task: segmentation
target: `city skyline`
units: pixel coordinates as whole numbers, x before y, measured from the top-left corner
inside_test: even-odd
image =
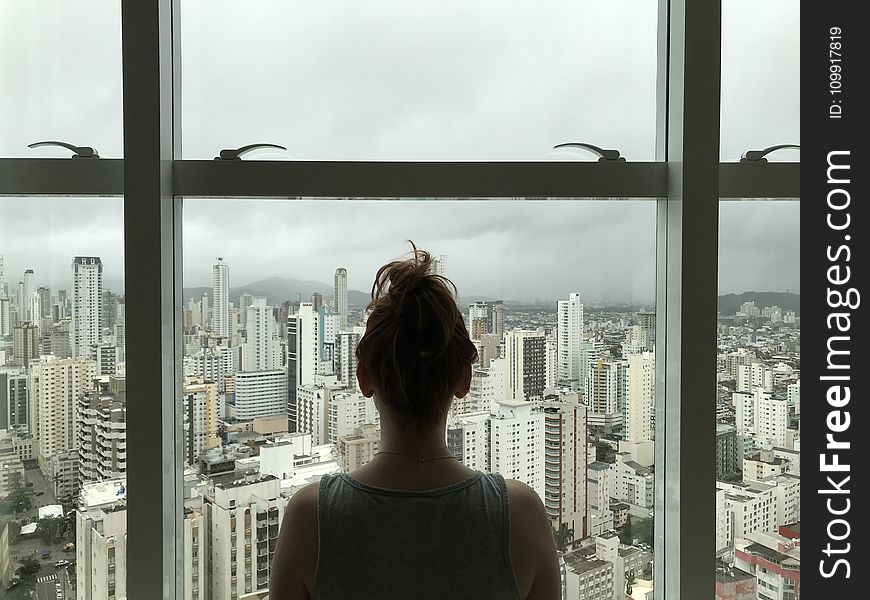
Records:
[[[586,300],[651,301],[654,287],[655,202],[636,201],[508,201],[490,200],[426,201],[304,200],[282,201],[195,201],[186,202],[184,221],[185,287],[211,287],[212,266],[219,255],[231,266],[230,287],[235,288],[271,277],[316,281],[330,286],[336,267],[348,268],[348,289],[368,293],[378,266],[409,251],[407,237],[436,255],[447,255],[447,270],[462,296],[480,295],[511,300],[564,297],[578,289]],[[36,283],[62,289],[70,287],[73,255],[101,256],[104,266],[104,287],[118,293],[122,277],[123,228],[122,203],[112,198],[62,200],[39,197],[20,202],[0,198],[0,252],[5,258],[5,277],[11,288],[29,267],[34,270]],[[800,291],[799,262],[799,203],[786,201],[750,202],[722,202],[720,225],[720,294],[754,291]],[[60,219],[52,216],[61,201],[79,203],[82,209]],[[579,265],[576,276],[567,281],[563,272],[566,254]],[[48,240],[30,233],[50,222],[52,234]],[[256,232],[257,247],[251,247],[249,232]],[[510,262],[510,278],[502,266]],[[577,240],[573,246],[566,246],[566,240]]]

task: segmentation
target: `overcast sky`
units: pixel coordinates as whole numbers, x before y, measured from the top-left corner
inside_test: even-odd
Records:
[[[484,160],[587,160],[583,153],[550,152],[553,143],[580,140],[619,150],[630,160],[650,160],[654,157],[655,2],[651,0],[596,1],[416,0],[334,0],[322,2],[183,0],[183,153],[186,158],[212,158],[219,149],[255,142],[283,143],[290,151],[261,153],[263,159]],[[654,208],[652,203],[472,203],[432,206],[413,204],[188,201],[185,210],[185,281],[207,285],[214,256],[224,256],[232,266],[233,286],[272,275],[329,282],[336,266],[348,267],[350,287],[367,290],[377,265],[404,252],[407,237],[448,258],[448,270],[463,292],[506,297],[555,297],[577,289],[594,297],[646,298],[653,283]],[[57,149],[27,150],[26,143],[53,138],[96,147],[105,158],[122,156],[120,1],[3,0],[0,13],[0,156],[67,156]],[[737,160],[743,151],[780,143],[799,143],[799,8],[797,0],[731,1],[723,2],[722,160]],[[121,202],[110,199],[0,199],[0,254],[5,256],[7,281],[17,281],[26,267],[35,269],[38,282],[67,286],[72,255],[103,256],[107,283],[118,286],[122,275]],[[720,290],[799,290],[798,204],[772,203],[728,204],[722,210]]]

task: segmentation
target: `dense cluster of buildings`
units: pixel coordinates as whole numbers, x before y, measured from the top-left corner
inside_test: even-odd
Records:
[[[315,292],[309,300],[284,301],[231,292],[230,265],[220,257],[212,267],[212,293],[189,299],[181,309],[183,344],[181,398],[184,482],[184,582],[186,600],[259,599],[267,591],[273,553],[284,506],[293,493],[327,473],[353,471],[373,458],[380,439],[379,414],[357,386],[355,349],[365,331],[366,313],[348,305],[347,270],[336,269],[332,299]],[[466,466],[526,482],[541,496],[560,546],[564,598],[575,600],[652,598],[652,539],[630,533],[653,519],[655,467],[655,313],[589,310],[576,292],[547,309],[506,311],[503,301],[472,302],[465,313],[469,333],[479,352],[469,395],[453,403],[447,425],[447,448]],[[36,286],[32,270],[10,291],[0,264],[0,426],[1,498],[28,461],[38,466],[57,501],[72,507],[76,522],[76,597],[120,599],[126,596],[126,414],[124,300],[102,288],[102,263],[96,256],[73,259],[71,293]],[[733,590],[753,588],[761,599],[789,600],[799,588],[799,332],[791,312],[745,306],[736,317],[720,320],[717,450],[717,598],[739,598]],[[434,271],[445,275],[444,257],[438,257]],[[779,580],[772,575],[771,561],[781,566]]]

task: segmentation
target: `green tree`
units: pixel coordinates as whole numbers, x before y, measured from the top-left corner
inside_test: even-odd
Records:
[[[638,520],[633,526],[633,537],[639,540],[640,543],[653,544],[654,534],[654,518],[643,518]]]
[[[561,523],[558,530],[551,525],[551,529],[557,548],[560,552],[567,552],[567,544],[573,540],[574,536],[574,530],[568,527],[568,523]]]
[[[8,496],[8,509],[12,512],[19,513],[30,509],[32,505],[31,497],[32,493],[25,486],[21,472],[12,472],[9,477],[10,494]]]
[[[633,534],[634,534],[632,522],[631,515],[628,515],[626,521],[623,525],[619,530],[619,538],[621,543],[624,544],[629,545],[633,543]]]
[[[43,542],[47,545],[63,540],[69,526],[69,520],[63,517],[46,517],[38,520],[38,529],[41,533]]]

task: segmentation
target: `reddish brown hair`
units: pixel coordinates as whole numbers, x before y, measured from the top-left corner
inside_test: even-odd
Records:
[[[367,308],[370,312],[366,324],[366,331],[356,349],[356,356],[360,364],[368,371],[379,391],[379,399],[392,409],[411,418],[418,425],[427,422],[436,422],[446,411],[453,393],[468,369],[478,358],[477,349],[471,341],[456,302],[456,287],[448,278],[430,273],[432,258],[428,252],[417,248],[411,240],[411,259],[390,262],[379,268],[372,289],[372,299]]]

